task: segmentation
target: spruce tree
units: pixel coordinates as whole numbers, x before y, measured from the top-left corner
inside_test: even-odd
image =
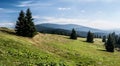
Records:
[[[101,38],[101,35],[98,37]]]
[[[115,43],[114,38],[112,34],[109,34],[108,39],[105,45],[106,51],[110,52],[114,52],[114,45]]]
[[[94,35],[94,38],[96,38],[96,35]]]
[[[97,35],[97,38],[99,38],[99,35]]]
[[[26,32],[25,32],[27,37],[34,37],[32,36],[36,35],[37,32],[35,26],[33,22],[32,14],[29,8],[28,8],[26,12],[26,18],[25,16],[26,20],[25,24],[26,22],[26,27],[25,28]]]
[[[117,39],[116,34],[114,31],[111,35],[112,35],[113,40],[115,44],[117,43]]]
[[[91,43],[95,42],[93,41],[94,37],[94,34],[89,31],[87,35],[87,40],[86,41]]]
[[[119,46],[120,44],[120,38],[119,36],[117,43]]]
[[[115,44],[119,44],[118,43],[119,36],[117,35],[115,35]]]
[[[21,13],[20,11],[18,19],[16,23],[15,30],[17,35],[24,36],[24,32],[25,24],[25,14],[21,9]]]
[[[102,41],[102,42],[106,42],[106,36],[103,36]]]
[[[25,14],[23,11],[20,12],[17,23],[16,24],[15,30],[17,35],[23,36],[26,37],[32,37],[37,33],[36,30],[35,26],[33,22],[32,14],[29,8],[28,10],[27,8],[26,15]]]
[[[76,41],[77,37],[77,34],[74,28],[73,27],[70,37],[70,39],[75,39]]]

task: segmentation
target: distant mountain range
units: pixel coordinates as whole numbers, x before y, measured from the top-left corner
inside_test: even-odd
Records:
[[[119,28],[117,29],[105,30],[109,33],[115,32],[116,34],[120,34],[120,29]]]
[[[87,32],[90,31],[94,33],[96,35],[102,36],[107,34],[107,32],[99,29],[96,29],[92,28],[79,25],[72,24],[68,24],[62,25],[58,24],[44,23],[45,24],[40,24],[36,25],[37,31],[45,33],[50,33],[57,34],[66,35],[70,35],[72,29],[74,28],[77,32],[78,36],[85,37],[87,36]]]
[[[67,24],[63,25],[57,24],[45,23],[43,24],[35,25],[38,26],[42,26],[50,28],[59,29],[72,30],[73,28],[77,31],[83,31],[88,32],[89,30],[93,32],[101,32],[102,30],[92,28],[79,25],[71,24]]]

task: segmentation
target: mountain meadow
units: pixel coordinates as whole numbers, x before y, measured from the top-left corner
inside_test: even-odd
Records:
[[[90,43],[86,42],[86,38],[79,38],[76,40],[69,39],[69,36],[58,35],[54,34],[49,34],[39,33],[32,38],[24,37],[15,35],[15,31],[10,29],[4,28],[0,28],[0,66],[118,66],[120,65],[120,61],[119,56],[120,58],[120,52],[118,51],[116,51],[113,53],[105,51],[104,44],[101,39],[97,38],[94,39],[94,43]]]

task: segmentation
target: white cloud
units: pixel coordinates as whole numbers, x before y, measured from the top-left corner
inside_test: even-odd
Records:
[[[18,12],[18,11],[10,9],[0,8],[0,12],[3,13],[11,13]]]
[[[96,2],[100,2],[109,3],[118,2],[120,0],[65,0],[67,1],[71,2],[69,1],[74,2],[85,2],[89,3]]]
[[[36,19],[40,19],[40,16],[38,15],[34,15],[33,18]]]
[[[104,30],[109,29],[120,28],[120,23],[119,22],[115,22],[117,23],[111,21],[105,20],[96,19],[96,20],[85,19],[81,19],[77,18],[79,19],[75,18],[77,19],[71,18],[73,19],[69,18],[62,18],[48,17],[42,17],[38,20],[43,20],[39,22],[36,22],[36,24],[45,23],[49,23],[62,24],[74,24],[81,25],[94,28],[103,29]]]
[[[16,25],[12,22],[0,22],[0,27],[12,27]]]
[[[78,0],[80,1],[91,2],[113,2],[117,0]]]
[[[72,8],[65,8],[61,7],[57,9],[62,11],[66,10],[70,10]]]
[[[51,6],[53,4],[49,3],[42,3],[39,1],[22,1],[17,5],[15,6],[20,7],[42,7]]]
[[[22,7],[31,6],[29,5],[33,2],[31,1],[22,1],[22,3],[21,1],[19,5],[16,6],[20,7]]]
[[[0,10],[5,10],[2,8],[0,8]]]
[[[72,23],[77,24],[79,23],[77,22],[87,22],[87,20],[83,19],[74,19],[66,18],[62,18],[50,17],[42,17],[39,19],[37,20],[43,20],[39,22],[40,21],[36,22],[36,24],[43,23],[51,23],[64,24],[74,24]]]
[[[85,13],[85,10],[81,10],[81,13]]]
[[[105,29],[109,29],[120,28],[120,23],[118,22],[114,22],[105,20],[101,20],[97,19],[99,20],[92,20],[89,22],[83,25],[91,27],[105,30]]]
[[[69,23],[73,23],[76,22],[74,23],[79,22],[86,22],[88,20],[80,19],[75,19],[65,18],[61,18],[49,17],[45,17],[41,18],[48,22],[60,23],[64,23],[64,24]]]

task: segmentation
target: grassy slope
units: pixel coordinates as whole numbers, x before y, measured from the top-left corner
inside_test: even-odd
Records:
[[[49,65],[58,66],[62,66],[66,65],[71,66],[106,66],[118,66],[120,65],[120,61],[119,56],[120,58],[120,52],[111,53],[107,52],[104,51],[104,47],[103,44],[100,39],[95,39],[95,43],[93,44],[84,42],[85,40],[84,38],[80,38],[77,40],[73,40],[67,39],[70,37],[57,35],[45,34],[39,34],[35,36],[35,37],[31,39],[32,38],[27,38],[21,37],[6,33],[2,32],[0,32],[0,66],[35,66],[33,65],[40,66]]]

